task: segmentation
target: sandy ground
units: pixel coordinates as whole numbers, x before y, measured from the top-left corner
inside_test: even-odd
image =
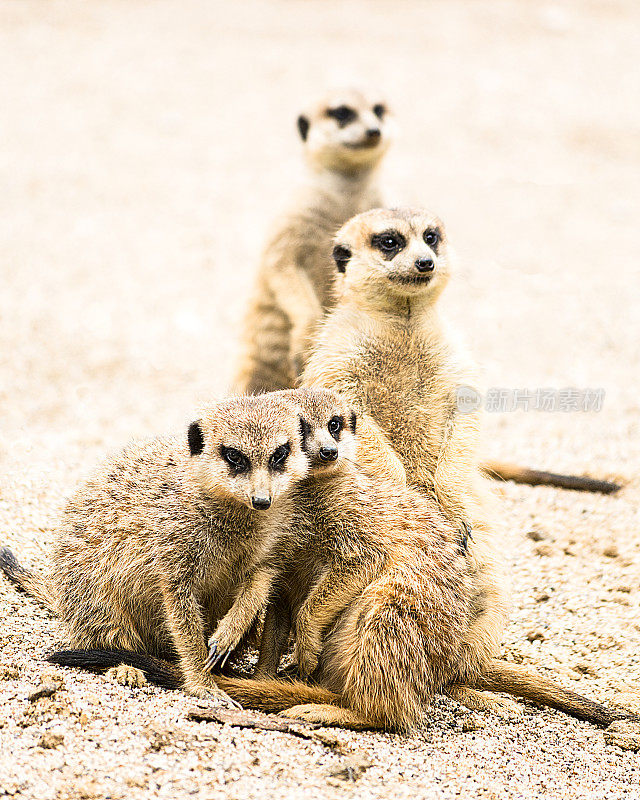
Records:
[[[335,82],[367,80],[385,91],[402,127],[383,174],[390,200],[424,204],[442,214],[458,253],[459,275],[444,298],[450,315],[482,364],[487,386],[515,389],[603,388],[607,393],[601,413],[488,413],[486,452],[525,463],[623,478],[626,488],[613,498],[507,485],[498,492],[514,588],[514,612],[503,646],[509,658],[547,668],[571,689],[640,710],[639,513],[639,248],[640,106],[637,101],[640,10],[634,0],[589,0],[552,3],[443,0],[431,2],[242,2],[10,2],[0,4],[0,249],[2,310],[0,320],[0,532],[25,560],[43,567],[61,506],[79,478],[106,452],[134,437],[181,427],[199,403],[223,392],[230,376],[245,297],[269,221],[288,198],[301,170],[293,122],[301,104]],[[421,731],[411,737],[337,732],[342,749],[280,733],[251,731],[188,720],[189,697],[152,688],[130,690],[69,670],[53,698],[26,699],[40,681],[45,653],[64,643],[64,631],[0,580],[0,795],[24,798],[228,798],[303,797],[426,798],[640,798],[639,754],[609,743],[602,730],[524,705],[521,721],[470,713],[439,698]],[[371,764],[354,783],[341,772],[351,754],[367,754]]]

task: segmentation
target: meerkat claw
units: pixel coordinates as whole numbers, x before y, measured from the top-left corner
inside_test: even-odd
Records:
[[[205,664],[205,668],[208,672],[215,666],[219,660],[221,656],[217,650],[217,643],[215,642],[210,645],[208,658]]]
[[[232,698],[224,691],[219,688],[210,694],[210,699],[213,705],[238,710],[242,710],[242,706],[239,702]]]
[[[232,649],[229,649],[218,651],[218,643],[214,642],[210,647],[209,656],[205,664],[205,668],[209,671],[216,667],[222,668],[225,664],[232,652]]]

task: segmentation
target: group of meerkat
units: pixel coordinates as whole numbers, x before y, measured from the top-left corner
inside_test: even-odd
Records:
[[[131,445],[101,468],[69,503],[54,548],[51,576],[43,577],[21,566],[7,547],[0,551],[0,566],[11,580],[62,618],[74,649],[53,654],[54,663],[105,671],[119,681],[138,684],[146,679],[193,693],[329,725],[410,730],[421,721],[435,692],[444,692],[471,708],[500,710],[507,703],[485,689],[540,702],[601,725],[626,716],[566,690],[538,674],[496,658],[509,611],[509,594],[478,450],[479,412],[461,413],[456,404],[456,387],[474,385],[474,367],[454,346],[441,319],[437,302],[450,274],[446,232],[439,218],[418,209],[381,210],[375,172],[388,146],[391,117],[387,104],[357,91],[341,91],[298,118],[298,128],[313,175],[312,185],[267,245],[247,319],[244,348],[234,386],[238,396],[209,407],[183,436]],[[225,661],[262,626],[256,674],[250,679],[221,674]],[[613,484],[493,465],[500,476],[551,483],[557,476],[572,488],[611,491]],[[278,677],[278,666],[293,631],[298,678]]]

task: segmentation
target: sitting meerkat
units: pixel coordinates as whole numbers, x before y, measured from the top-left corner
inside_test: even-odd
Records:
[[[423,715],[433,694],[456,672],[462,641],[471,620],[469,570],[452,527],[438,511],[435,502],[417,490],[403,490],[384,477],[385,461],[374,477],[354,464],[361,424],[345,401],[330,391],[302,391],[277,393],[295,400],[302,418],[303,449],[310,462],[310,474],[294,488],[292,525],[240,585],[235,603],[210,638],[210,667],[226,659],[268,601],[256,680],[216,677],[219,686],[247,706],[317,722],[359,729],[377,727],[410,730]],[[496,689],[545,704],[600,725],[629,716],[584,698],[520,666],[494,660],[486,664],[475,686]],[[49,658],[56,664],[103,671],[122,663],[141,669],[150,681],[169,688],[181,687],[184,678],[179,666],[136,652],[87,650],[58,652]],[[282,652],[294,623],[299,671],[312,674],[316,684],[273,679]]]
[[[49,605],[63,619],[74,647],[131,650],[179,660],[183,689],[194,694],[208,693],[223,701],[228,699],[205,670],[207,655],[206,638],[232,603],[235,584],[255,561],[260,561],[289,518],[291,489],[308,471],[308,460],[301,448],[297,408],[284,398],[243,398],[231,399],[215,405],[189,426],[185,438],[158,438],[129,446],[109,461],[78,492],[68,504],[53,550],[51,577],[44,579],[19,566],[9,550],[3,548],[0,563],[8,578]]]
[[[330,256],[333,237],[342,224],[355,214],[381,204],[376,182],[377,168],[389,145],[393,123],[387,105],[378,98],[355,90],[339,90],[331,93],[298,118],[298,126],[311,176],[308,186],[289,211],[275,227],[265,247],[245,322],[241,355],[233,390],[238,393],[256,393],[293,387],[301,371],[309,337],[317,323],[333,303],[332,287],[333,279]]]

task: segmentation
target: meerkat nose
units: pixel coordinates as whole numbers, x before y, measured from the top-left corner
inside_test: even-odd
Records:
[[[252,507],[257,510],[265,510],[269,508],[271,504],[271,497],[252,496],[251,501]]]
[[[433,260],[429,258],[418,258],[415,262],[416,269],[420,272],[428,272],[433,271],[435,265]]]
[[[338,456],[338,449],[335,447],[324,447],[324,446],[319,449],[319,456],[321,460],[326,462],[335,461]]]
[[[379,128],[371,128],[366,131],[367,140],[371,142],[376,142],[380,140],[381,136],[381,132]]]

